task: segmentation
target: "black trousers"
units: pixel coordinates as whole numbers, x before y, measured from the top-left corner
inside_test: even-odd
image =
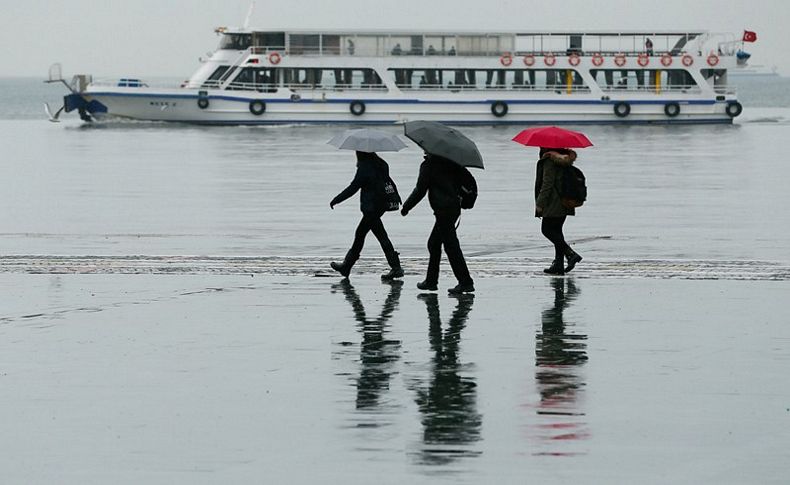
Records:
[[[363,213],[363,216],[355,232],[354,240],[352,245],[346,256],[344,263],[351,267],[359,259],[368,232],[372,232],[379,242],[386,257],[391,266],[397,261],[397,255],[381,220],[384,212],[378,212],[376,213]]]
[[[564,256],[568,254],[571,250],[570,246],[565,241],[563,233],[563,226],[566,219],[566,215],[561,217],[543,217],[541,227],[542,234],[551,242],[552,242],[555,248],[555,260],[562,260]]]
[[[438,283],[442,246],[443,246],[454,274],[460,284],[469,284],[473,283],[458,240],[455,225],[460,215],[460,209],[452,210],[434,211],[435,223],[428,240],[427,246],[429,253],[429,260],[426,281],[432,283]]]

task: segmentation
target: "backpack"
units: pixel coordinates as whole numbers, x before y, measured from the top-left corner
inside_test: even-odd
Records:
[[[586,178],[580,169],[572,165],[563,168],[562,179],[559,190],[561,201],[564,207],[571,209],[582,206],[586,200],[587,196]]]
[[[397,211],[399,208],[402,201],[395,184],[389,175],[384,174],[382,176],[378,193],[379,205],[385,211]]]
[[[461,209],[471,209],[474,207],[478,194],[478,189],[476,181],[472,174],[464,167],[459,166],[458,177],[458,191]]]

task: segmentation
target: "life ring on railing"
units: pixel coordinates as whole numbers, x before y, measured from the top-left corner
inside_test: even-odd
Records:
[[[597,67],[601,66],[604,62],[604,58],[599,52],[592,57],[592,61],[593,65]]]
[[[271,52],[268,57],[268,60],[272,65],[276,65],[280,63],[282,59],[282,56],[277,52]]]
[[[716,54],[710,54],[707,58],[707,62],[709,66],[714,67],[719,64],[720,59],[719,58]]]
[[[638,55],[637,61],[638,65],[642,67],[645,67],[649,64],[650,60],[649,56],[644,53],[642,53]]]
[[[536,61],[535,56],[530,54],[531,55],[528,55],[524,56],[523,61],[526,66],[530,67],[534,65]]]
[[[552,54],[548,54],[544,56],[544,64],[547,66],[554,66],[556,63],[556,56]]]
[[[619,67],[623,67],[626,63],[626,58],[625,54],[620,53],[615,56],[614,63]]]
[[[664,67],[668,67],[672,65],[673,61],[673,57],[668,53],[666,53],[661,56],[661,63]]]
[[[500,58],[500,62],[503,66],[507,67],[511,65],[513,61],[513,58],[511,54],[507,53],[503,54]]]
[[[572,54],[568,57],[568,61],[569,65],[573,66],[577,66],[580,64],[581,60],[580,56],[576,54]]]
[[[691,55],[687,54],[684,54],[682,58],[682,63],[685,67],[689,67],[693,65],[694,63],[694,59]]]
[[[262,115],[266,110],[266,103],[261,100],[254,100],[249,103],[249,110],[253,115],[258,116]]]

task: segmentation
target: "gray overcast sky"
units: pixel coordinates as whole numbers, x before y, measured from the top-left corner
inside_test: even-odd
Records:
[[[596,0],[537,1],[515,0],[399,0],[387,1],[365,0],[307,0],[284,2],[257,0],[251,27],[259,28],[455,30],[618,30],[622,29],[671,30],[704,30],[740,33],[745,29],[757,31],[760,41],[747,49],[754,54],[752,64],[778,65],[784,75],[790,74],[790,2],[783,0]],[[45,76],[50,63],[61,62],[66,76],[78,73],[89,73],[99,77],[129,76],[146,78],[163,76],[187,78],[197,68],[198,58],[216,47],[217,39],[212,30],[218,26],[243,24],[250,0],[207,1],[203,0],[0,0],[2,60],[0,76]]]

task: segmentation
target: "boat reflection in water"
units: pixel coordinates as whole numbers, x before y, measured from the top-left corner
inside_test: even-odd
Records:
[[[361,299],[349,280],[345,279],[336,285],[332,285],[334,290],[340,289],[352,307],[359,331],[362,335],[362,341],[360,347],[360,370],[356,382],[357,393],[356,400],[356,410],[377,410],[380,406],[381,394],[389,389],[391,376],[396,373],[395,364],[400,358],[400,341],[386,339],[386,333],[389,328],[388,322],[399,304],[403,282],[396,280],[388,283],[390,288],[380,313],[376,318],[369,319]],[[381,421],[374,419],[364,425],[367,427],[377,427],[382,425]]]
[[[579,290],[572,279],[554,278],[550,281],[554,292],[554,305],[543,311],[541,317],[541,328],[536,337],[536,384],[541,398],[537,408],[539,419],[537,430],[539,448],[535,455],[568,456],[583,454],[578,445],[589,436],[582,404],[585,384],[582,367],[588,360],[586,350],[587,335],[568,331],[576,325],[565,321],[564,312],[579,295]]]
[[[430,377],[428,383],[417,381],[410,386],[416,393],[415,401],[420,412],[423,429],[422,447],[418,456],[419,463],[427,465],[443,465],[460,458],[477,456],[481,453],[471,446],[481,439],[482,416],[477,412],[477,385],[474,379],[465,372],[466,368],[459,360],[461,333],[466,325],[474,300],[474,294],[466,294],[457,297],[457,304],[447,324],[447,328],[443,331],[437,294],[424,294],[418,296],[426,305],[429,322],[429,340],[432,353]]]

